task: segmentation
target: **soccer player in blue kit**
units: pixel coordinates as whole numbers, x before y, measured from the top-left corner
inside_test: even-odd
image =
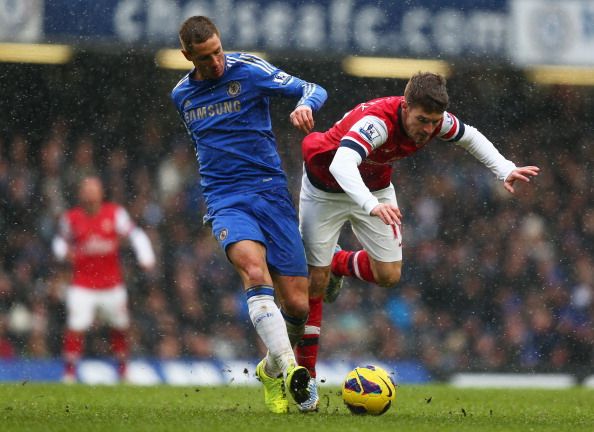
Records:
[[[288,413],[287,389],[296,403],[301,404],[309,398],[310,375],[306,368],[297,365],[293,348],[303,334],[308,314],[308,271],[295,208],[292,202],[272,131],[268,97],[276,95],[298,99],[296,107],[289,116],[291,123],[304,133],[309,133],[314,127],[313,112],[318,110],[327,98],[326,91],[320,86],[287,74],[259,57],[245,53],[224,54],[218,29],[208,17],[192,16],[182,24],[179,34],[183,54],[195,68],[182,78],[172,91],[172,98],[194,143],[201,177],[201,184],[207,207],[205,221],[211,224],[213,233],[240,276],[245,289],[250,318],[255,328],[268,350],[266,357],[257,365],[256,373],[264,386],[265,403],[270,412]],[[275,294],[280,304],[280,309],[275,302]]]

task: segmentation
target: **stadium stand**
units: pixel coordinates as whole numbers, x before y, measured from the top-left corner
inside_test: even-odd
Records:
[[[516,69],[458,67],[449,81],[449,92],[458,104],[449,109],[480,129],[512,160],[542,167],[535,187],[520,188],[517,199],[507,194],[487,170],[460,149],[437,144],[396,165],[394,181],[404,216],[404,261],[402,282],[391,290],[350,282],[335,304],[327,306],[320,358],[333,360],[372,355],[382,360],[419,360],[438,377],[458,371],[585,371],[594,363],[594,180],[592,163],[594,98],[591,89],[565,86],[535,86]],[[0,106],[0,313],[0,358],[54,358],[60,355],[64,309],[62,295],[69,271],[52,260],[49,247],[58,214],[73,202],[73,186],[84,173],[96,172],[104,179],[110,198],[125,204],[156,245],[160,275],[152,280],[141,276],[130,254],[127,267],[133,319],[133,356],[166,359],[185,357],[229,359],[240,357],[258,358],[263,353],[243,304],[240,283],[202,221],[203,210],[193,152],[167,95],[181,73],[157,70],[146,55],[85,53],[65,66],[1,65],[0,72],[3,100]],[[317,130],[322,130],[347,107],[368,97],[402,93],[404,81],[352,78],[326,64],[275,62],[329,88],[329,101],[318,118]],[[299,137],[286,120],[291,106],[278,100],[274,105],[276,132],[293,193],[297,197],[301,173]],[[106,350],[105,330],[99,325],[89,336],[89,355],[101,356]],[[347,246],[355,241],[346,231],[341,243]]]

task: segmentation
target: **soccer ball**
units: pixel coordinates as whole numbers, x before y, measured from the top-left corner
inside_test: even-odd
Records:
[[[372,365],[368,365],[363,367],[357,367],[348,373],[342,387],[342,395],[344,403],[353,414],[363,414],[380,415],[386,412],[390,407],[395,397],[396,391],[396,387],[390,375],[383,369],[377,366]]]

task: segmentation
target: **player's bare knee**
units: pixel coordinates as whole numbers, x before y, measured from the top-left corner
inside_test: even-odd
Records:
[[[242,269],[250,285],[260,285],[266,283],[268,273],[263,267],[257,264],[248,264]]]
[[[289,299],[285,303],[283,307],[286,313],[292,317],[300,319],[308,317],[309,311],[309,303],[307,297],[297,297]]]

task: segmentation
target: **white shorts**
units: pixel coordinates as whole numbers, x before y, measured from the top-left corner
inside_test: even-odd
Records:
[[[313,186],[304,173],[301,188],[299,209],[301,234],[303,239],[307,258],[309,265],[318,267],[329,266],[342,228],[345,222],[349,221],[355,235],[363,247],[374,260],[382,262],[394,262],[402,260],[402,238],[401,227],[384,224],[379,218],[368,214],[345,193],[332,193],[323,191]],[[372,193],[381,203],[397,203],[394,187],[392,184],[386,188]]]
[[[127,291],[123,285],[118,285],[113,288],[100,290],[91,289],[78,286],[70,286],[67,292],[66,298],[67,316],[67,327],[71,330],[82,332],[88,330],[93,323],[96,317],[112,327],[119,329],[126,329],[129,325],[129,314],[127,305],[128,297]]]

